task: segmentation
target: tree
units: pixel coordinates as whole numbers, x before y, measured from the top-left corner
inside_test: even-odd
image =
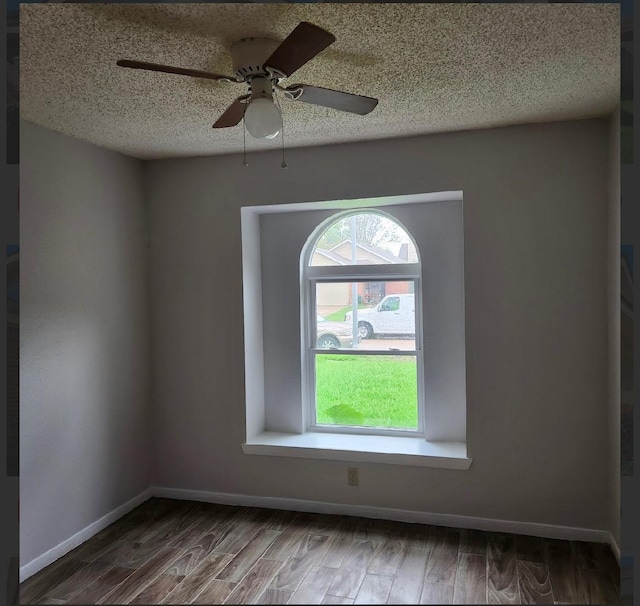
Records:
[[[384,243],[396,242],[400,240],[397,225],[384,217],[375,213],[362,213],[355,216],[356,243],[385,247]],[[344,218],[328,227],[322,235],[317,244],[317,248],[330,249],[344,241],[351,238],[351,220],[353,216]]]

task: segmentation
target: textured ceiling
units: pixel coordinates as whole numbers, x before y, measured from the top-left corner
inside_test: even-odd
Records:
[[[230,44],[243,37],[263,36],[282,40],[300,21],[307,20],[335,34],[337,41],[282,84],[307,83],[379,98],[379,104],[370,115],[360,116],[282,99],[286,146],[295,147],[472,129],[514,124],[603,116],[615,107],[619,94],[619,7],[615,4],[481,4],[294,4],[284,3],[216,4],[87,4],[20,4],[20,111],[23,119],[141,159],[230,153],[243,150],[243,126],[212,130],[211,125],[237,95],[245,93],[245,86],[117,67],[116,60],[123,58],[231,74]],[[247,136],[247,151],[278,148],[281,140],[259,141]]]

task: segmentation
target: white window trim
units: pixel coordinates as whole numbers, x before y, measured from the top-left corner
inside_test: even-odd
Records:
[[[469,469],[473,459],[467,456],[466,444],[462,442],[428,442],[418,437],[391,437],[387,436],[310,432],[302,434],[294,434],[274,432],[264,432],[242,445],[245,454],[354,462],[378,463],[463,470]]]
[[[420,253],[411,232],[394,217],[376,208],[351,210],[336,213],[320,223],[309,237],[301,254],[300,265],[301,298],[300,303],[302,322],[301,341],[302,363],[302,387],[303,401],[306,405],[305,430],[309,432],[367,435],[378,435],[392,437],[424,437],[424,363],[422,349],[422,314],[420,281],[421,277],[421,263],[326,266],[314,266],[310,264],[318,241],[330,226],[351,216],[366,213],[376,214],[394,223],[408,234],[420,258]],[[414,429],[399,429],[337,425],[331,426],[318,424],[316,417],[316,392],[315,361],[317,355],[326,355],[333,353],[342,353],[346,355],[372,355],[413,356],[416,360],[417,382],[417,402],[418,427]],[[415,349],[408,351],[378,351],[362,349],[330,352],[313,347],[316,337],[316,284],[327,282],[382,282],[394,280],[411,281],[415,283]]]
[[[265,393],[266,381],[264,347],[267,343],[263,344],[262,285],[260,216],[275,213],[295,213],[299,211],[357,210],[376,209],[396,205],[452,202],[460,205],[451,208],[454,212],[456,225],[461,225],[462,193],[453,191],[368,199],[247,207],[241,209],[242,231],[245,334],[246,439],[242,446],[245,453],[272,456],[284,456],[349,461],[361,461],[458,469],[468,469],[472,461],[467,455],[466,442],[444,437],[427,440],[423,437],[366,435],[359,435],[350,430],[347,435],[337,431],[305,431],[306,418],[302,420],[299,429],[269,430]],[[456,337],[459,354],[454,360],[458,385],[464,386],[464,340]],[[409,277],[402,273],[402,266],[386,266],[396,278]],[[353,267],[343,265],[343,279],[348,281],[353,277]],[[459,275],[457,282],[461,284],[462,269],[460,259],[457,271]],[[465,434],[466,416],[463,411],[461,431]],[[460,404],[465,402],[457,399],[451,402],[461,412]],[[358,277],[361,278],[364,266],[358,266]],[[440,397],[440,410],[448,402]],[[318,267],[317,277],[328,270]],[[458,312],[463,332],[464,316]],[[303,414],[306,408],[300,403]],[[450,380],[448,371],[445,382]],[[402,225],[403,220],[394,218]],[[305,324],[301,321],[301,332]]]

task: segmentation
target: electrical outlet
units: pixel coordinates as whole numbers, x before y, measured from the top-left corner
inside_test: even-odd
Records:
[[[359,481],[358,480],[358,468],[356,467],[349,467],[348,470],[348,485],[353,486],[358,486]]]

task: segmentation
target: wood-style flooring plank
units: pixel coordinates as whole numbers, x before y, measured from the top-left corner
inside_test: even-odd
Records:
[[[425,581],[421,593],[419,604],[436,604],[440,605],[449,604],[453,604],[454,588],[453,586],[443,583],[434,583]]]
[[[554,599],[550,582],[549,570],[547,564],[525,560],[519,560],[517,564],[521,604],[554,604]]]
[[[318,514],[310,525],[308,530],[309,534],[325,536],[331,536],[335,533],[340,521],[340,516],[329,514]]]
[[[487,561],[486,556],[472,553],[460,553],[459,557],[458,568],[455,578],[453,601],[456,604],[487,604]]]
[[[295,555],[308,532],[308,528],[302,523],[300,523],[300,517],[296,515],[296,518],[290,521],[284,528],[281,533],[269,548],[264,555],[264,559],[277,560],[283,562]]]
[[[112,549],[107,551],[99,558],[94,562],[110,565],[115,565],[135,569],[140,568],[152,558],[159,550],[159,545],[154,542],[148,543],[142,543],[135,541],[126,541],[119,543],[115,543]]]
[[[152,498],[20,585],[21,604],[171,603],[316,603],[337,604],[368,603],[410,604],[482,602],[483,562],[487,596],[488,603],[619,603],[620,569],[608,544],[561,541],[525,536],[452,529],[346,516],[337,516]]]
[[[535,562],[543,564],[547,564],[547,559],[543,539],[539,537],[524,535],[516,535],[516,549],[517,559]]]
[[[236,517],[240,515],[242,507],[234,505],[218,504],[216,506],[215,516],[219,523],[225,523],[233,524]]]
[[[215,546],[214,553],[225,553],[235,555],[239,553],[245,546],[251,542],[257,533],[261,530],[260,526],[250,521],[245,521],[238,524],[233,524],[232,529],[226,537]]]
[[[169,574],[165,572],[160,575],[135,598],[129,603],[134,604],[158,604],[178,585],[183,581],[184,575]]]
[[[161,536],[166,532],[171,533],[177,529],[184,530],[183,522],[189,519],[189,514],[193,509],[195,504],[192,502],[186,502],[176,505],[170,508],[163,514],[150,524],[145,532],[135,537],[139,543],[145,543],[152,539],[156,539]]]
[[[229,563],[224,569],[220,571],[216,577],[217,579],[235,583],[240,581],[248,571],[265,552],[269,547],[282,532],[263,528],[251,540]]]
[[[95,581],[108,571],[112,566],[99,562],[88,563],[74,574],[67,578],[46,593],[46,597],[66,601],[70,599],[81,590]]]
[[[179,548],[189,548],[197,541],[207,534],[214,533],[219,535],[224,533],[226,534],[231,530],[232,526],[218,521],[210,515],[204,515],[197,519],[195,523],[186,531],[167,542],[167,546]]]
[[[408,537],[408,532],[400,533],[396,532],[388,535],[373,559],[369,567],[368,572],[372,574],[385,575],[395,575],[404,554]]]
[[[588,587],[576,560],[573,550],[569,541],[565,541],[553,539],[546,539],[545,542],[552,590],[555,601],[582,604],[588,603]]]
[[[283,590],[293,592],[297,589],[304,577],[312,566],[318,564],[324,554],[328,537],[324,535],[306,535],[299,545],[297,550],[293,556],[285,560],[285,561],[269,587],[274,590]]]
[[[458,561],[458,554],[460,542],[460,532],[454,529],[445,527],[431,527],[428,537],[428,557],[426,565],[426,571],[425,582],[442,583],[454,586]]]
[[[292,592],[290,591],[267,588],[255,603],[258,604],[276,604],[285,605],[289,602]]]
[[[162,600],[161,604],[190,604],[228,563],[234,557],[229,554],[222,554],[212,553],[170,593]]]
[[[275,510],[273,516],[267,526],[268,529],[273,530],[284,530],[296,515],[296,512],[285,510]]]
[[[22,583],[20,587],[20,604],[33,604],[44,597],[59,584],[87,566],[87,563],[78,560],[61,558]]]
[[[255,522],[261,515],[264,520],[264,510],[260,508],[256,507],[238,507],[230,520],[231,523]]]
[[[74,558],[84,561],[95,561],[105,549],[111,547],[114,541],[118,541],[131,534],[132,538],[138,533],[144,532],[147,527],[171,508],[176,507],[176,501],[165,499],[150,499],[104,529],[71,552]]]
[[[262,528],[268,528],[273,522],[277,522],[280,517],[278,510],[267,508],[248,508],[242,507],[239,513],[229,521],[233,523],[240,523],[249,522]],[[253,510],[247,515],[245,510],[250,509]],[[313,516],[318,514],[306,514]]]
[[[172,574],[187,576],[192,572],[213,552],[215,548],[229,533],[232,527],[230,526],[221,525],[215,526],[209,532],[198,539],[194,539],[189,546],[184,549],[183,554],[167,571]]]
[[[487,545],[488,533],[483,531],[472,529],[462,529],[460,532],[460,542],[459,551],[462,553],[468,553],[486,556],[487,550]]]
[[[336,570],[322,566],[313,566],[309,571],[296,591],[290,597],[289,604],[321,604],[327,592],[335,577]]]
[[[355,599],[328,595],[325,596],[320,604],[342,604],[347,605],[354,604]]]
[[[195,604],[221,604],[225,601],[235,588],[237,584],[235,583],[213,579],[199,594],[192,603]]]
[[[609,576],[600,570],[590,570],[586,572],[587,580],[586,578],[589,604],[618,604],[620,601],[619,590]]]
[[[255,564],[244,576],[224,602],[226,604],[251,604],[256,603],[272,581],[282,564],[280,561],[259,559]],[[280,532],[278,531],[267,531],[270,532]]]
[[[179,500],[167,503],[161,502],[159,507],[152,509],[149,516],[140,520],[136,525],[100,550],[93,549],[93,553],[83,559],[137,568],[144,564],[157,550],[159,546],[165,547],[170,541],[162,540],[166,534],[170,539],[174,534],[173,528],[178,525],[182,531],[176,535],[180,537],[184,530],[183,523],[194,506],[190,501],[181,507]]]
[[[578,567],[585,570],[599,570],[599,560],[597,552],[597,544],[591,542],[579,541],[571,541],[571,547]]]
[[[403,522],[381,519],[374,519],[372,526],[372,540],[386,540],[391,537],[400,536],[404,536],[411,532],[412,524]]]
[[[182,537],[189,536],[192,530],[199,527],[199,525],[210,521],[210,518],[198,503],[193,503],[191,506],[182,511],[175,512],[161,525],[156,533],[152,536],[152,540],[157,544],[161,544],[169,546],[172,543],[177,543]]]
[[[428,537],[429,527],[415,529],[409,536],[406,542],[405,550],[396,572],[394,581],[388,601],[389,604],[418,604],[422,592],[428,554]]]
[[[366,572],[376,552],[377,543],[369,540],[355,540],[346,554],[340,568],[336,570],[335,578],[327,591],[328,594],[340,597],[354,598],[356,597],[361,584],[366,576]]]
[[[597,569],[608,575],[619,593],[620,592],[621,570],[620,566],[614,555],[610,545],[603,543],[594,544],[594,551],[597,553],[598,563]]]
[[[135,572],[133,569],[120,567],[115,566],[107,571],[107,572],[91,584],[83,588],[80,592],[75,594],[67,603],[74,604],[96,604],[108,594],[114,590],[130,576]]]
[[[180,556],[181,550],[173,548],[166,548],[161,550],[140,568],[136,570],[122,583],[98,602],[100,604],[124,604],[128,603],[132,600],[157,578],[166,568]]]
[[[356,527],[346,516],[340,520],[335,531],[330,538],[325,556],[320,564],[324,567],[339,569],[342,564],[343,560],[355,538]]]
[[[370,518],[356,517],[352,517],[349,521],[353,527],[353,538],[356,540],[373,540],[373,537],[378,534],[374,526],[374,520]]]
[[[488,588],[488,604],[515,604],[520,602],[518,582],[517,559],[516,555],[515,536],[511,534],[501,533],[491,533],[488,539],[488,548],[487,552],[488,564],[487,584]]]
[[[176,513],[190,508],[190,503],[184,504],[182,501],[166,499],[158,503],[151,510],[148,516],[143,517],[127,532],[120,535],[119,541],[128,541],[132,542],[145,543],[171,524],[175,518]]]
[[[386,604],[394,580],[393,576],[372,574],[366,574],[362,582],[355,598],[355,604]]]
[[[118,524],[119,520],[108,527],[75,549],[69,554],[72,558],[86,562],[92,562],[98,559],[104,553],[112,549],[115,543],[117,543],[130,532],[135,531],[135,525],[133,521],[128,524]]]

